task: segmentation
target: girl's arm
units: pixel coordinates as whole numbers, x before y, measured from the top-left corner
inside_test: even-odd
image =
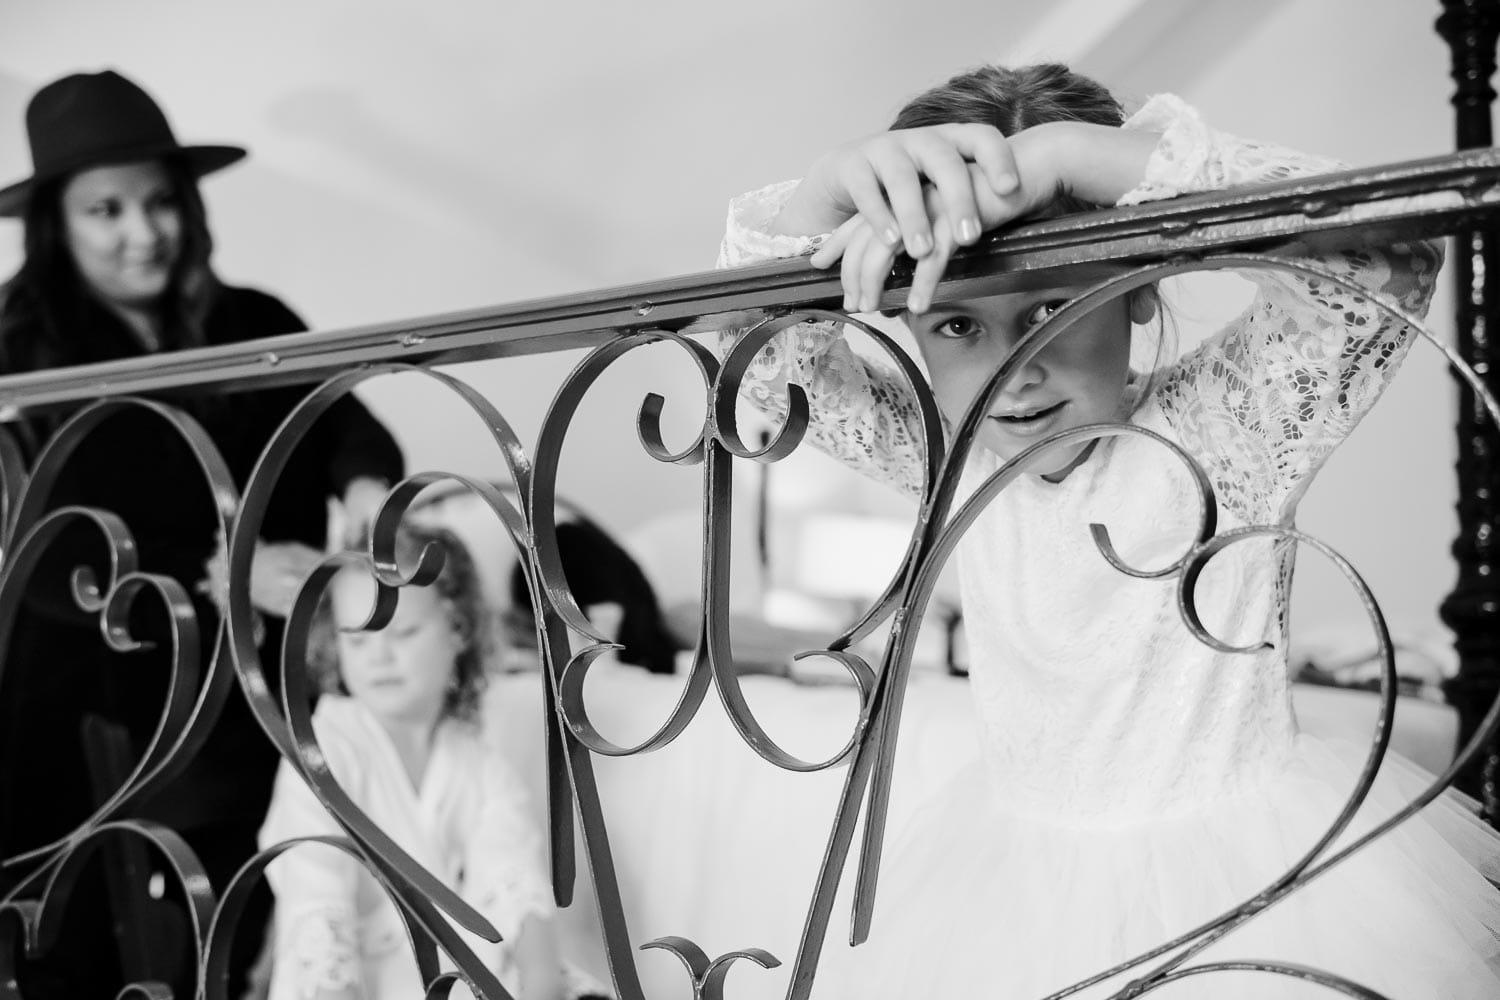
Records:
[[[757,356],[742,384],[742,395],[764,413],[779,421],[787,415],[787,381],[799,383],[808,394],[811,417],[809,443],[871,478],[891,484],[912,495],[921,495],[924,463],[920,414],[908,386],[895,370],[855,353],[844,339],[840,323],[818,322],[801,324],[778,335]],[[738,196],[730,203],[726,230],[717,265],[722,268],[811,253],[823,243],[821,237],[791,236],[775,233],[772,225],[798,183],[793,180]],[[741,328],[722,331],[719,345],[722,356],[745,331]]]
[[[481,780],[470,818],[463,826],[466,834],[463,897],[489,920],[501,934],[515,976],[505,979],[507,987],[519,987],[519,1000],[562,1000],[562,965],[557,947],[553,919],[555,908],[543,861],[543,843],[521,781],[495,747],[485,744],[478,765]],[[504,973],[504,961],[495,972]]]
[[[342,851],[323,844],[302,844],[289,849],[269,865],[266,876],[276,896],[273,978],[280,983],[290,981],[292,994],[319,1000],[358,1000],[365,995],[359,955],[359,937],[355,903],[359,864]],[[271,804],[258,840],[262,849],[293,837],[343,834],[295,770],[283,761],[276,777]],[[329,747],[320,733],[320,744]]]
[[[1241,272],[1258,287],[1254,302],[1222,331],[1167,370],[1156,395],[1165,415],[1213,480],[1221,504],[1248,520],[1277,521],[1294,505],[1321,464],[1377,400],[1409,349],[1413,330],[1381,312],[1369,300],[1324,280],[1281,270]],[[1131,121],[1163,135],[1140,185],[1120,200],[1131,203],[1195,191],[1273,181],[1338,170],[1340,163],[1238,138],[1206,128],[1193,109],[1173,97],[1154,98]],[[1442,261],[1440,245],[1430,241],[1381,247],[1361,245],[1296,258],[1395,300],[1407,313],[1424,314]]]

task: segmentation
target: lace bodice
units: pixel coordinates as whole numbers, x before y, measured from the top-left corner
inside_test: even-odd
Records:
[[[1013,808],[1110,824],[1161,814],[1231,791],[1283,757],[1294,733],[1283,650],[1290,555],[1285,546],[1262,540],[1233,546],[1217,557],[1199,590],[1207,626],[1227,641],[1271,644],[1255,654],[1219,654],[1189,635],[1175,608],[1175,581],[1133,581],[1107,566],[1088,534],[1089,523],[1107,524],[1134,566],[1162,566],[1183,552],[1191,519],[1191,483],[1161,448],[1137,437],[1106,441],[1060,485],[1025,477],[1000,494],[970,530],[957,552],[974,690],[995,782]],[[1201,464],[1217,491],[1221,527],[1287,523],[1313,475],[1383,391],[1409,346],[1411,331],[1384,316],[1369,301],[1317,279],[1277,271],[1245,273],[1257,289],[1252,305],[1202,345],[1157,373],[1131,421],[1177,441]],[[780,417],[788,378],[806,387],[813,418],[811,441],[865,473],[918,494],[923,469],[917,411],[905,382],[850,350],[836,324],[818,322],[787,331],[758,355],[743,392],[761,408]],[[1335,170],[1337,163],[1213,131],[1177,97],[1156,96],[1125,125],[1162,133],[1143,180],[1121,204]],[[1442,259],[1434,244],[1359,247],[1308,258],[1314,264],[1395,299],[1409,312],[1423,313]],[[764,228],[792,188],[783,183],[734,200],[719,264],[809,252],[814,241],[765,235]],[[976,451],[965,465],[966,491],[999,465],[993,455]]]
[[[418,862],[451,887],[495,925],[505,940],[513,941],[528,915],[549,916],[554,906],[542,863],[542,841],[531,817],[520,778],[474,726],[447,719],[440,725],[421,788],[413,788],[390,740],[373,716],[352,699],[325,695],[314,716],[315,729],[331,770],[354,801]],[[271,999],[311,997],[319,990],[357,989],[368,998],[411,994],[417,987],[405,934],[394,906],[369,873],[345,853],[321,845],[305,845],[290,850],[270,866],[267,874],[276,893],[276,960]],[[261,834],[262,847],[293,837],[320,834],[343,834],[294,770],[283,763],[277,777],[272,805]],[[514,984],[510,951],[460,931],[471,948],[506,982]],[[391,981],[393,968],[412,982]]]

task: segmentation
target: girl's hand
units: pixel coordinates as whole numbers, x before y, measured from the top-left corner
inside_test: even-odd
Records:
[[[1009,195],[1021,185],[1010,143],[995,127],[978,124],[948,124],[885,132],[837,148],[816,161],[775,220],[772,231],[785,235],[812,235],[833,231],[854,216],[864,217],[877,241],[894,251],[903,248],[918,260],[931,252],[937,243],[927,206],[927,190],[936,190],[951,223],[951,235],[961,246],[975,243],[983,231],[978,188],[997,196]]]
[[[889,246],[875,236],[870,222],[859,214],[843,224],[810,260],[814,266],[828,267],[841,260],[845,310],[867,312],[876,309],[899,248]],[[942,193],[928,186],[924,193],[924,211],[930,223],[933,243],[929,252],[917,259],[907,300],[907,309],[917,314],[926,310],[951,256],[962,243]],[[987,231],[1032,211],[1040,202],[1035,186],[1023,185],[1007,195],[998,195],[989,188],[978,164],[970,164],[970,171],[975,204],[982,229]]]
[[[905,249],[917,261],[907,305],[912,312],[924,312],[953,250],[976,241],[968,212],[974,211],[980,233],[1035,213],[1064,192],[1091,204],[1112,205],[1142,181],[1148,161],[1161,136],[1153,132],[1074,122],[1050,122],[1026,129],[1006,140],[987,126],[940,126],[911,133],[940,133],[945,129],[979,129],[980,134],[963,133],[978,148],[991,142],[981,134],[986,130],[1007,145],[1011,185],[996,186],[992,172],[983,160],[966,161],[963,179],[948,174],[919,186],[919,212],[926,221],[930,244],[921,254]],[[856,216],[843,219],[829,240],[811,258],[812,265],[826,268],[842,258],[846,308],[856,312],[875,309],[896,254],[903,247],[880,232],[881,219],[889,217],[879,198],[863,198]],[[793,195],[789,208],[806,186],[806,180]]]

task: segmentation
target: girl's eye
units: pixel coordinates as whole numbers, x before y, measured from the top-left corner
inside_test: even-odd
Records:
[[[965,316],[955,316],[947,319],[932,329],[937,336],[949,339],[963,339],[975,336],[981,331],[980,327],[972,318]]]
[[[1057,299],[1038,303],[1031,308],[1026,316],[1026,324],[1028,328],[1036,326],[1052,316],[1065,304],[1067,300]]]
[[[90,204],[85,210],[87,215],[106,219],[116,217],[119,213],[119,205],[113,201],[101,201]]]

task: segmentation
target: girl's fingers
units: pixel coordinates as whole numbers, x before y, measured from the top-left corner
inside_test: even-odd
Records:
[[[1009,141],[993,126],[974,124],[951,124],[937,127],[965,158],[979,166],[988,185],[998,195],[1007,195],[1015,191],[1020,185],[1019,171]]]
[[[856,216],[863,216],[883,241],[895,246],[901,240],[901,233],[887,203],[882,180],[877,174],[876,168],[866,154],[850,157],[840,176],[840,181],[853,204]]]
[[[872,230],[863,219],[857,219],[858,224],[850,236],[841,261],[841,284],[844,292],[843,307],[847,312],[860,311],[862,298],[861,271],[868,248],[873,244],[884,245],[875,238]]]
[[[859,291],[857,310],[869,313],[877,308],[887,280],[890,274],[897,250],[872,237],[864,247],[860,259],[853,261]]]
[[[939,216],[934,223],[935,244],[932,253],[916,262],[907,301],[907,309],[914,313],[923,313],[930,306],[933,296],[956,245],[947,217]]]
[[[961,244],[967,245],[978,241],[982,231],[970,165],[950,139],[934,132],[923,132],[920,139],[913,141],[919,169],[929,181],[923,211],[930,224],[936,217],[933,208],[932,193],[936,191],[940,208],[952,224],[951,234]]]
[[[867,225],[862,216],[857,215],[849,218],[830,234],[828,238],[810,258],[811,265],[818,268],[828,268],[837,262],[844,254],[851,239],[861,226]]]
[[[881,220],[864,213],[875,231],[886,245],[892,247],[903,244],[909,256],[920,257],[931,249],[931,229],[926,210],[922,174],[904,142],[899,138],[894,141],[874,145],[869,149],[870,160],[884,192],[884,199],[889,205],[898,229],[898,240],[890,240],[890,233],[881,229]]]

